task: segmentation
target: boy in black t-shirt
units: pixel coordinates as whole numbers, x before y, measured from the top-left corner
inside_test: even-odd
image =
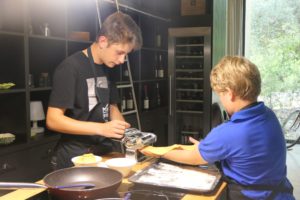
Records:
[[[122,138],[126,128],[131,127],[124,119],[117,106],[118,101],[118,93],[116,88],[109,76],[111,69],[120,64],[124,63],[126,55],[132,51],[140,48],[142,44],[141,32],[138,26],[128,15],[121,13],[114,13],[107,18],[103,23],[95,42],[89,48],[74,54],[64,60],[56,69],[53,80],[53,89],[50,98],[46,121],[48,128],[57,132],[62,133],[61,138],[56,148],[52,162],[54,169],[58,169],[72,166],[71,158],[86,153],[104,154],[112,150],[112,141],[108,138]]]

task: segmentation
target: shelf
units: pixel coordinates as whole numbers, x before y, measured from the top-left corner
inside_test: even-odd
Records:
[[[181,81],[188,80],[186,81],[199,80],[200,81],[204,79],[202,78],[177,78],[175,79]]]
[[[136,113],[136,110],[132,110],[123,112],[122,111],[122,115],[125,115],[123,116],[132,114]]]
[[[143,50],[154,51],[167,52],[169,51],[166,49],[151,47],[142,47],[141,49]]]
[[[48,36],[47,37],[42,35],[30,35],[29,38],[34,38],[46,40],[55,40],[66,41],[66,39],[62,37]]]
[[[138,80],[134,80],[133,82],[134,84],[143,83],[158,82],[166,81],[169,79],[165,78],[158,78],[156,79],[150,79]],[[118,88],[123,88],[122,85],[128,85],[131,83],[128,81],[122,81],[120,82],[116,82],[117,89]]]
[[[180,100],[176,100],[176,102],[190,103],[203,103],[203,100],[191,100],[185,99],[187,100],[182,99]]]
[[[52,89],[52,87],[38,87],[36,88],[30,88],[30,92],[44,91],[51,91]]]
[[[194,56],[190,55],[188,56],[177,56],[175,57],[179,59],[183,59],[196,58],[204,58],[204,56]]]
[[[176,72],[203,72],[203,69],[176,69]]]
[[[180,89],[176,89],[176,91],[183,92],[203,92],[203,89],[182,89],[178,88]]]
[[[13,32],[11,31],[6,31],[0,30],[0,34],[7,35],[20,36],[22,36],[23,38],[24,34],[24,33]]]
[[[200,43],[198,44],[177,44],[176,47],[204,47],[204,44]]]
[[[165,81],[168,79],[166,78],[158,78],[156,79],[149,79],[137,81],[135,81],[141,83],[154,82]]]
[[[26,91],[25,89],[10,89],[2,90],[1,88],[0,93],[1,94],[5,94],[18,93],[22,93]]]
[[[181,113],[192,114],[203,114],[203,111],[197,111],[183,110],[176,110],[177,113]]]
[[[186,135],[200,135],[200,133],[196,131],[181,131],[181,134]]]
[[[121,85],[127,85],[131,83],[128,81],[118,81],[120,82],[115,82],[116,86]]]
[[[115,86],[119,89],[124,88],[130,88],[134,86],[131,84],[125,84],[123,85],[119,84],[121,85],[117,85]]]

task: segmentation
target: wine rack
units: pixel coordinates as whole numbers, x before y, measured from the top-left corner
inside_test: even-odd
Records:
[[[175,73],[176,81],[176,112],[183,113],[188,113],[203,114],[203,90],[201,87],[203,84],[203,45],[203,36],[194,36],[196,37],[191,37],[177,38],[175,48],[176,53],[175,57],[176,67]]]
[[[211,67],[210,44],[210,28],[202,27],[197,28],[177,28],[169,29],[169,54],[168,58],[169,62],[169,75],[171,95],[170,95],[169,130],[169,144],[178,143],[189,144],[188,137],[192,137],[198,139],[204,137],[209,130],[210,109],[211,99],[211,92],[209,84],[209,75]]]

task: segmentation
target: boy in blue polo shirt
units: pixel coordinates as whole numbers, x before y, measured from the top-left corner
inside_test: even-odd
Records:
[[[244,57],[230,56],[226,56],[212,69],[210,77],[211,85],[212,89],[217,93],[223,106],[230,117],[230,120],[214,128],[203,140],[199,142],[190,137],[190,140],[195,146],[194,150],[172,150],[165,153],[162,157],[176,162],[196,165],[216,162],[220,161],[223,173],[228,183],[228,199],[236,200],[251,199],[260,199],[293,200],[292,186],[286,177],[286,147],[281,127],[279,122],[272,110],[265,106],[263,102],[257,102],[257,98],[261,90],[261,78],[258,68],[251,62]],[[147,155],[156,156],[146,148],[141,152]]]

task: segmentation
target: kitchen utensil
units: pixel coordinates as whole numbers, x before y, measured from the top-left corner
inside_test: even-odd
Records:
[[[129,128],[125,130],[125,135],[123,139],[122,138],[122,142],[126,147],[127,148],[136,149],[140,149],[148,145],[150,145],[156,142],[157,138],[155,134],[146,132],[142,132],[139,130],[135,128]]]
[[[17,182],[0,182],[0,188],[3,189],[3,188],[8,189],[13,189],[30,188],[48,188],[48,186],[46,185],[35,183]],[[74,188],[89,189],[95,187],[95,184],[89,183],[85,183],[81,184],[77,184],[65,185],[59,185],[52,188],[56,189],[63,189]]]
[[[135,128],[129,128],[125,130],[125,135],[121,142],[126,148],[126,157],[129,158],[134,159],[137,161],[141,161],[145,156],[141,154],[140,155],[139,149],[141,149],[146,146],[151,145],[155,143],[157,139],[157,137],[154,133],[144,132],[141,131]]]
[[[119,172],[113,169],[97,167],[74,167],[70,168],[66,168],[59,170],[53,172],[45,176],[43,180],[44,184],[47,188],[48,192],[53,199],[60,200],[77,200],[81,199],[90,200],[104,197],[109,194],[114,193],[122,182],[122,174]],[[77,185],[79,184],[92,184],[95,186],[92,188],[84,188],[80,187],[66,188],[61,189],[55,187],[60,186],[64,186]]]

